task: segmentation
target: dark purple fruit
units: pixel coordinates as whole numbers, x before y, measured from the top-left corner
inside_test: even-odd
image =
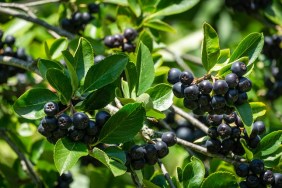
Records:
[[[273,172],[271,170],[267,170],[261,174],[261,176],[263,183],[268,184],[273,184],[275,182],[275,178]]]
[[[46,137],[48,137],[52,136],[52,133],[50,131],[46,131],[42,125],[43,124],[40,124],[37,129],[40,134]]]
[[[72,121],[71,117],[66,114],[63,114],[59,116],[58,119],[58,125],[60,129],[67,129],[72,125]]]
[[[225,78],[226,83],[227,83],[229,88],[236,88],[239,82],[239,79],[237,75],[233,73],[228,74]]]
[[[236,105],[240,105],[243,104],[248,101],[248,96],[246,92],[242,92],[244,93],[240,93],[239,92],[238,97],[237,101],[235,103]]]
[[[111,116],[108,112],[104,111],[100,111],[96,114],[95,118],[96,120],[96,124],[98,127],[102,127],[108,120]]]
[[[118,47],[122,46],[124,38],[123,36],[119,34],[115,34],[114,36],[113,34],[113,39],[114,43],[113,41],[113,47]]]
[[[236,89],[229,89],[225,95],[225,98],[228,105],[232,105],[238,100],[239,94],[238,90]]]
[[[185,98],[187,98],[189,100],[197,100],[199,95],[200,94],[199,89],[197,85],[193,85],[186,87],[184,90],[184,94]]]
[[[211,100],[211,106],[215,109],[219,109],[225,107],[226,103],[225,98],[223,96],[219,95],[214,95]]]
[[[229,137],[231,134],[232,130],[230,126],[230,125],[224,123],[220,124],[217,128],[217,131],[220,137],[223,138]]]
[[[53,102],[47,102],[44,106],[44,113],[48,116],[55,116],[59,111],[59,107],[57,103]]]
[[[259,178],[255,175],[250,175],[248,177],[247,175],[246,181],[247,185],[249,186],[247,187],[253,188],[258,187],[260,183]]]
[[[248,146],[253,149],[255,149],[259,144],[261,139],[260,136],[257,135],[256,137],[252,138],[250,138],[247,142]]]
[[[189,100],[186,98],[184,98],[183,103],[183,105],[187,108],[191,110],[194,110],[198,108],[199,107],[198,100]]]
[[[189,85],[193,82],[194,78],[193,74],[189,71],[183,71],[180,76],[180,82],[185,85]]]
[[[98,13],[100,9],[99,4],[93,3],[89,3],[87,6],[89,13]]]
[[[134,145],[136,146],[134,146],[130,149],[130,153],[131,159],[135,160],[139,160],[139,159],[143,158],[146,151],[145,150],[142,146]]]
[[[249,165],[244,163],[239,164],[235,169],[236,173],[239,177],[247,177],[249,173]]]
[[[247,71],[247,66],[242,62],[236,62],[232,64],[231,69],[232,73],[236,74],[239,78],[240,77],[244,75]]]
[[[248,79],[244,77],[241,77],[239,80],[238,88],[239,92],[247,92],[251,90],[252,86],[252,82]]]
[[[54,130],[58,127],[57,120],[55,117],[45,116],[41,121],[42,126],[43,126],[46,131],[50,131],[49,132]]]
[[[168,147],[175,145],[177,142],[176,134],[173,132],[165,132],[167,133],[163,133],[161,138],[163,142],[164,142],[166,143]]]
[[[244,155],[245,153],[245,151],[241,143],[239,142],[241,141],[238,141],[234,143],[234,148],[233,146],[232,152],[236,155]]]
[[[141,158],[137,160],[132,160],[131,163],[132,168],[135,170],[140,170],[145,167],[146,162],[144,158]]]
[[[99,131],[98,127],[95,122],[90,120],[87,128],[86,129],[86,133],[87,135],[96,136],[97,135]]]
[[[206,106],[210,104],[211,97],[209,96],[211,95],[204,94],[200,94],[198,97],[198,102],[200,106]]]
[[[144,146],[145,152],[144,157],[147,163],[147,164],[152,165],[156,164],[158,160],[158,157],[157,150],[153,144],[148,144]]]
[[[213,153],[218,153],[220,151],[221,147],[221,142],[217,139],[210,139],[206,141],[205,145],[208,151],[208,152]]]
[[[213,88],[213,90],[216,95],[225,95],[226,91],[227,92],[229,88],[227,82],[224,80],[218,80],[214,83]]]
[[[174,94],[177,98],[183,98],[184,96],[184,88],[181,82],[178,82],[174,84],[172,90]]]
[[[91,14],[88,13],[88,12],[85,12],[81,13],[81,20],[83,24],[86,24],[90,22],[92,18]]]
[[[104,43],[107,47],[112,48],[114,47],[114,44],[115,40],[113,36],[106,36],[104,39]]]
[[[253,130],[257,130],[256,131],[259,135],[263,134],[266,130],[265,125],[263,121],[257,121],[255,122],[254,122],[253,126]]]
[[[132,41],[136,38],[138,34],[136,30],[132,28],[127,28],[126,30],[125,28],[123,35],[128,41]]]
[[[251,161],[250,166],[249,166],[251,171],[255,174],[261,174],[264,170],[264,164],[262,160],[259,159],[255,159]]]
[[[175,68],[171,68],[168,73],[167,81],[171,84],[174,84],[180,81],[180,78],[179,78],[181,74],[181,71],[179,69]]]
[[[224,119],[226,123],[234,123],[236,121],[237,115],[235,112],[232,112],[232,113],[228,115],[224,115]]]
[[[166,156],[169,152],[169,151],[168,147],[166,143],[162,141],[157,141],[154,146],[155,146],[155,147],[157,151],[158,158],[162,158]]]
[[[123,43],[122,48],[123,51],[126,52],[130,53],[131,52],[135,52],[136,46],[133,44],[129,42],[125,42],[127,43]]]
[[[216,126],[220,125],[221,124],[223,119],[223,115],[208,115],[207,117],[207,121],[209,125]]]
[[[82,140],[85,134],[85,131],[84,130],[80,130],[76,129],[72,126],[73,127],[70,127],[68,131],[69,131],[69,138],[73,140],[74,141],[78,141]]]
[[[176,131],[176,136],[181,139],[191,142],[194,141],[194,136],[193,132],[194,134],[193,130],[192,130],[188,127],[187,127],[181,126],[183,127],[179,127]]]
[[[76,112],[73,116],[73,124],[76,130],[77,129],[84,129],[88,126],[89,122],[89,118],[85,113],[81,112]]]
[[[212,92],[213,87],[212,83],[208,80],[204,80],[200,82],[198,86],[199,87],[199,91],[203,94],[210,94],[211,90]]]
[[[282,174],[280,173],[274,173],[274,180],[273,187],[276,188],[282,187]]]
[[[63,137],[67,136],[67,132],[69,132],[65,129],[62,129],[58,128],[52,132],[53,137],[57,139],[63,138]]]
[[[212,138],[215,139],[219,136],[219,135],[217,131],[217,127],[210,127],[208,130],[208,131],[207,135]]]
[[[11,35],[7,35],[5,38],[4,42],[9,46],[12,46],[15,42],[15,37],[14,37]]]

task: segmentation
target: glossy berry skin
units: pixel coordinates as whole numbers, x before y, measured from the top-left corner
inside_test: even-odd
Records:
[[[214,109],[218,109],[223,108],[226,104],[225,98],[223,96],[219,95],[214,95],[211,100],[211,105]]]
[[[123,36],[119,34],[115,34],[114,36],[113,34],[113,41],[114,39],[113,46],[114,47],[118,47],[122,46],[124,38]]]
[[[282,187],[282,174],[280,173],[274,173],[274,180],[273,187],[276,188]]]
[[[236,127],[232,127],[231,136],[232,138],[236,138],[239,139],[241,134],[241,132],[240,128]]]
[[[194,110],[198,108],[199,106],[198,101],[196,100],[189,100],[186,98],[184,98],[183,103],[183,105],[187,108],[191,110]]]
[[[208,80],[204,80],[202,81],[198,84],[199,90],[202,94],[210,94],[211,90],[212,92],[213,87],[212,83]]]
[[[134,52],[136,48],[137,47],[133,44],[128,42],[124,43],[123,42],[122,49],[125,53],[126,52],[131,53],[129,52]]]
[[[144,157],[147,163],[147,164],[152,165],[157,164],[155,163],[159,160],[158,159],[157,151],[154,145],[152,144],[147,144],[144,146],[145,152]]]
[[[134,146],[130,149],[130,153],[131,159],[136,160],[143,158],[146,151],[145,150],[142,146],[134,145],[136,146]]]
[[[108,120],[111,116],[108,112],[104,111],[99,111],[96,115],[95,117],[97,126],[100,127],[102,127]]]
[[[45,116],[41,121],[42,126],[43,126],[46,131],[50,131],[49,132],[54,130],[58,127],[57,120],[55,117]]]
[[[252,86],[252,82],[248,79],[244,77],[241,77],[239,80],[238,88],[239,92],[247,92],[251,90]]]
[[[89,13],[98,13],[100,9],[99,4],[93,3],[89,3],[87,6]]]
[[[179,69],[175,68],[171,68],[168,73],[167,81],[171,84],[174,84],[180,81],[180,78],[179,78],[181,74],[181,71]]]
[[[263,183],[268,184],[273,184],[275,182],[275,178],[273,172],[270,170],[266,170],[266,171],[262,173],[260,177],[262,178]]]
[[[94,58],[94,64],[97,64],[106,58],[105,57],[104,55],[96,55]]]
[[[234,148],[233,146],[232,152],[236,155],[244,155],[245,153],[245,151],[241,143],[239,142],[241,141],[238,141],[234,143]]]
[[[72,127],[68,130],[69,134],[69,138],[73,140],[74,141],[78,141],[82,140],[85,134],[86,133],[82,130],[76,129]]]
[[[209,96],[211,95],[204,94],[200,94],[198,97],[198,102],[200,106],[206,106],[210,104],[211,97]]]
[[[266,130],[265,125],[263,121],[257,121],[255,122],[254,122],[253,126],[253,130],[257,130],[256,131],[259,135],[263,134]]]
[[[217,131],[219,135],[220,136],[222,137],[220,138],[225,138],[230,136],[232,131],[231,127],[230,126],[230,125],[223,123],[221,124],[217,127]]]
[[[220,153],[223,153],[221,154],[226,155],[233,149],[234,145],[234,140],[230,138],[226,138],[228,139],[224,139],[221,144],[221,148]]]
[[[232,113],[228,115],[224,115],[224,119],[226,123],[232,123],[236,121],[237,115],[235,112],[232,112]]]
[[[40,134],[46,137],[48,137],[52,136],[52,133],[50,131],[46,131],[42,125],[43,124],[40,124],[37,129]]]
[[[58,125],[60,129],[67,129],[72,125],[72,121],[71,117],[66,114],[63,114],[59,116],[58,119]]]
[[[225,78],[226,83],[227,83],[229,88],[236,88],[239,82],[239,79],[237,75],[233,73],[228,74]]]
[[[107,47],[112,48],[114,47],[114,44],[115,40],[113,36],[106,36],[104,39],[104,43]]]
[[[193,130],[188,127],[186,127],[182,126],[182,127],[177,128],[176,132],[176,136],[181,139],[191,142],[194,141],[194,134]]]
[[[207,135],[212,138],[215,139],[219,136],[219,135],[217,131],[217,127],[210,127],[208,130],[208,131]]]
[[[194,78],[193,74],[189,71],[183,71],[180,75],[180,82],[185,85],[189,85],[193,82]]]
[[[221,142],[217,139],[210,139],[206,141],[205,145],[208,151],[208,152],[213,153],[218,153],[220,151],[221,147]]]
[[[15,38],[11,35],[7,35],[5,38],[4,42],[9,46],[12,46],[15,42]]]
[[[256,137],[252,138],[250,138],[247,142],[248,146],[254,149],[259,145],[261,139],[260,136],[257,135]]]
[[[198,96],[200,93],[197,85],[193,85],[186,87],[184,90],[184,94],[185,98],[187,98],[189,100],[194,100],[198,99]]]
[[[89,122],[89,117],[84,113],[80,112],[76,112],[73,116],[73,124],[76,129],[84,129],[88,126]]]
[[[176,134],[173,132],[165,132],[167,133],[163,133],[161,138],[163,142],[164,142],[166,143],[168,147],[175,145],[177,142]]]
[[[248,101],[248,96],[246,92],[242,92],[244,93],[240,93],[238,94],[238,98],[236,102],[235,103],[235,104],[240,105]]]
[[[225,95],[225,94],[228,90],[228,85],[226,81],[224,80],[218,80],[214,83],[213,88],[213,90],[216,95]]]
[[[83,24],[86,24],[90,22],[92,18],[92,17],[88,12],[84,12],[82,13],[81,14],[81,20]]]
[[[168,147],[166,143],[162,141],[157,141],[154,146],[155,146],[155,147],[157,151],[158,158],[162,158],[166,156],[169,152]]]
[[[207,121],[209,125],[217,126],[221,124],[223,119],[223,115],[213,115],[209,114],[207,117]]]
[[[242,62],[236,62],[232,64],[231,69],[232,73],[236,74],[239,78],[240,77],[244,75],[247,71],[247,66]]]
[[[66,18],[63,18],[60,23],[62,28],[69,31],[72,30],[73,30],[73,26],[71,22],[72,21]]]
[[[98,126],[96,126],[96,122],[95,121],[91,121],[90,119],[87,129],[86,127],[86,133],[87,135],[96,136],[97,135],[99,131]]]
[[[235,169],[236,173],[239,177],[247,177],[249,173],[249,165],[244,163],[239,164]]]
[[[138,34],[136,30],[132,28],[127,28],[126,30],[125,28],[123,35],[128,41],[132,41],[136,38]]]
[[[82,13],[80,12],[76,12],[72,14],[72,20],[74,25],[79,26],[82,22]]]
[[[67,130],[66,129],[62,129],[58,128],[52,132],[53,137],[57,139],[59,139],[65,137],[67,134]]]
[[[137,160],[132,160],[131,163],[132,168],[135,170],[140,170],[145,167],[146,162],[144,158],[141,158]]]
[[[255,174],[261,174],[264,170],[264,165],[263,161],[258,159],[255,159],[251,161],[250,166],[249,166],[251,171]]]
[[[174,84],[172,88],[173,94],[174,92],[175,97],[179,98],[183,98],[184,96],[184,88],[181,82],[178,82]]]
[[[52,116],[56,115],[59,111],[59,107],[57,103],[53,102],[47,102],[44,106],[44,113],[48,116]]]
[[[238,90],[236,89],[229,89],[225,95],[225,98],[228,105],[232,105],[238,100],[239,94]]]
[[[248,186],[248,187],[253,188],[257,187],[260,183],[259,178],[255,175],[249,175],[248,177],[247,175],[246,182]]]

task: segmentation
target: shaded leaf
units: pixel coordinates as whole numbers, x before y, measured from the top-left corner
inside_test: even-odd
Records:
[[[51,59],[55,59],[59,58],[62,54],[61,52],[67,48],[68,44],[68,42],[66,38],[58,38],[60,39],[56,39],[52,44],[49,50],[49,55]]]
[[[63,65],[55,61],[48,60],[42,59],[39,60],[37,65],[40,73],[44,80],[45,78],[46,80],[46,74],[47,70],[52,68],[55,69],[64,70],[64,69]]]
[[[144,27],[145,26],[161,31],[170,32],[175,33],[176,31],[173,27],[166,23],[160,20],[151,20],[149,21],[144,23]]]
[[[189,188],[195,188],[200,187],[201,184],[204,179],[205,173],[205,169],[204,165],[201,160],[193,156],[191,159],[191,162],[186,165],[183,171],[182,178],[183,182],[183,186]]]
[[[150,95],[151,101],[152,99],[154,109],[161,111],[163,111],[167,109],[172,105],[173,101],[173,97],[172,88],[170,85],[164,84],[159,84],[147,90],[146,93]]]
[[[266,111],[266,105],[264,103],[260,102],[251,102],[249,103],[252,109],[253,117],[254,120],[257,119],[257,118],[262,116],[265,115]]]
[[[233,174],[229,172],[220,171],[211,174],[204,180],[202,186],[201,184],[201,188],[226,188],[224,187],[233,188],[237,188],[238,186],[236,179],[236,178]]]
[[[246,103],[243,104],[238,106],[235,106],[236,110],[238,113],[244,124],[244,128],[246,129],[248,135],[250,135],[252,129],[253,117],[252,110],[250,104],[246,102]]]
[[[62,51],[62,53],[64,57],[66,64],[70,77],[72,88],[74,93],[76,91],[79,86],[78,76],[77,75],[75,70],[73,66],[74,64],[74,58],[70,52],[68,51]]]

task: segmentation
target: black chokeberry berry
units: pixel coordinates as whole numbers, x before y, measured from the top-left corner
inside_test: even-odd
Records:
[[[227,83],[229,88],[236,88],[239,82],[239,79],[237,75],[233,73],[228,74],[225,78],[226,83]]]
[[[123,35],[128,41],[132,41],[136,38],[138,34],[136,30],[132,28],[127,28],[126,30],[125,28]]]
[[[25,52],[25,49],[23,48],[18,48],[16,52],[16,57],[23,60],[27,60],[27,56]]]
[[[193,82],[194,78],[193,74],[189,71],[183,71],[180,75],[180,82],[185,85],[189,85]]]
[[[258,159],[253,159],[250,164],[249,166],[251,171],[255,174],[261,174],[264,170],[264,164],[262,160]]]
[[[164,142],[166,143],[168,147],[175,145],[177,142],[176,134],[173,132],[165,132],[167,133],[163,133],[161,138],[163,142]]]
[[[184,90],[184,94],[185,98],[187,98],[189,100],[197,100],[199,95],[200,94],[199,89],[197,85],[193,85],[186,87]]]
[[[239,177],[247,177],[249,173],[249,165],[244,163],[239,164],[235,169],[236,173]]]
[[[183,103],[184,107],[189,108],[187,109],[193,110],[197,109],[199,106],[198,101],[196,100],[189,100],[186,98],[184,98]]]
[[[76,130],[77,129],[84,129],[88,126],[89,122],[89,118],[85,113],[81,112],[77,112],[73,114],[73,124]]]
[[[98,126],[97,126],[95,121],[91,121],[90,119],[88,126],[86,130],[86,134],[93,136],[96,136],[97,135],[99,131]]]
[[[53,137],[57,139],[58,139],[62,138],[66,136],[68,132],[66,129],[62,129],[58,128],[52,132]]]
[[[174,84],[172,88],[172,90],[174,94],[177,98],[183,98],[184,96],[184,87],[182,83],[180,82],[178,82]]]
[[[235,103],[236,105],[240,105],[248,101],[248,96],[246,92],[241,92],[243,93],[238,93],[238,98],[236,102]]]
[[[59,107],[57,103],[53,102],[47,102],[44,106],[44,113],[48,116],[52,116],[56,115],[59,111]]]
[[[260,183],[259,178],[255,175],[249,175],[248,177],[247,175],[246,182],[248,186],[248,187],[253,188],[257,187]]]
[[[98,13],[100,9],[99,4],[93,3],[89,3],[87,6],[89,13]]]
[[[263,183],[268,184],[273,184],[275,182],[275,178],[273,172],[270,170],[266,170],[266,171],[262,173],[260,177],[262,177],[262,179]]]
[[[239,92],[247,92],[251,90],[252,86],[252,82],[248,79],[244,77],[241,77],[239,80],[238,88]]]
[[[245,63],[241,62],[236,62],[232,64],[231,69],[232,73],[236,74],[239,78],[240,77],[244,75],[247,71],[247,65],[246,67]]]
[[[96,140],[96,137],[91,135],[85,134],[87,135],[84,135],[82,139],[85,144],[94,144]]]
[[[206,106],[210,104],[211,97],[209,96],[211,95],[205,94],[200,94],[198,97],[198,102],[200,106]]]
[[[107,47],[112,48],[114,47],[114,44],[115,40],[113,36],[106,36],[104,39],[104,43]]]
[[[155,147],[157,151],[158,158],[162,158],[166,156],[167,154],[168,156],[169,151],[168,147],[166,143],[162,141],[157,141],[154,146],[155,146]]]
[[[131,159],[136,160],[143,158],[146,151],[145,150],[142,146],[135,145],[130,149],[130,153]]]
[[[213,115],[209,114],[206,119],[207,119],[208,124],[213,126],[217,126],[221,124],[223,119],[223,115]]]
[[[137,160],[132,160],[131,163],[132,168],[135,170],[140,170],[145,167],[146,162],[144,158],[141,158]]]
[[[241,134],[241,132],[240,128],[236,127],[232,127],[231,137],[234,138],[235,138],[239,139]]]
[[[211,105],[214,109],[218,109],[223,108],[226,104],[225,98],[223,96],[219,95],[214,95],[211,100]]]
[[[220,140],[216,139],[210,139],[206,141],[205,145],[208,151],[208,152],[213,153],[217,153],[219,152],[221,148],[221,144]]]
[[[225,95],[226,102],[228,105],[232,105],[238,100],[239,94],[238,90],[236,89],[229,89]]]
[[[9,46],[12,46],[15,42],[15,37],[14,37],[11,35],[7,35],[5,38],[4,42]]]
[[[255,122],[254,122],[253,126],[253,130],[257,130],[256,131],[259,135],[263,134],[266,130],[265,125],[263,121],[257,121]]]
[[[114,34],[116,35],[113,35],[113,39],[114,43],[113,41],[113,47],[118,47],[122,46],[124,38],[123,35],[118,34]]]
[[[232,152],[236,155],[244,155],[245,153],[245,151],[240,141],[236,141],[234,144],[234,146],[232,150]]]
[[[72,125],[72,121],[71,117],[66,114],[61,114],[58,118],[58,125],[60,129],[67,129]]]
[[[225,138],[230,136],[232,131],[231,127],[230,126],[230,125],[223,123],[221,124],[217,127],[217,131],[219,135],[220,136],[222,137],[220,138]]]
[[[210,127],[208,130],[208,131],[207,135],[214,139],[216,139],[219,135],[217,131],[217,127]]]
[[[179,78],[181,74],[181,71],[179,69],[175,68],[171,68],[168,73],[167,81],[171,84],[174,84],[180,81],[180,78]]]
[[[239,187],[242,188],[248,188],[248,186],[246,182],[247,181],[242,181],[239,183]]]
[[[282,174],[280,173],[274,173],[274,180],[273,187],[276,188],[282,187]]]
[[[71,139],[74,141],[78,141],[82,140],[85,134],[85,131],[83,130],[75,129],[73,125],[72,128],[71,126],[68,130],[70,140]]]
[[[147,144],[144,146],[145,152],[144,157],[146,161],[149,165],[153,165],[156,164],[157,160],[158,162],[158,157],[157,150],[153,144]]]
[[[37,129],[40,134],[46,137],[48,137],[52,136],[52,135],[51,131],[46,131],[42,125],[41,122]]]
[[[125,42],[124,44],[123,42],[122,49],[124,52],[130,52],[128,53],[133,52],[134,52],[136,48],[137,47],[133,44],[129,42]]]
[[[111,116],[108,112],[104,111],[99,111],[95,116],[96,121],[96,125],[99,127],[102,127],[108,120]]]
[[[255,149],[259,144],[261,139],[260,136],[256,135],[258,136],[253,137],[255,138],[249,138],[251,139],[247,140],[247,143],[249,147]]]
[[[211,90],[212,92],[213,87],[212,83],[208,80],[204,80],[202,81],[198,84],[199,90],[202,94],[210,94]]]
[[[181,126],[183,127],[178,127],[176,131],[176,136],[181,139],[191,142],[194,141],[194,137],[195,139],[193,132],[194,134],[193,130],[188,127],[187,127]]]
[[[235,112],[232,112],[232,113],[228,115],[224,115],[224,119],[226,123],[234,123],[236,121],[237,115]]]
[[[52,131],[56,129],[58,127],[57,120],[55,117],[45,116],[41,121],[42,126],[43,126],[46,131]]]
[[[228,90],[229,89],[228,86],[227,82],[224,80],[218,80],[214,83],[213,88],[213,90],[216,95],[225,95],[225,94]]]
[[[4,48],[3,56],[4,55],[9,56],[13,56],[14,54],[12,47],[8,46]]]
[[[221,150],[220,153],[222,153],[224,155],[228,154],[233,148],[234,146],[234,140],[230,138],[229,138],[222,140],[221,146]]]
[[[92,18],[91,14],[88,13],[88,12],[85,12],[81,13],[81,20],[83,24],[86,24],[90,22]]]

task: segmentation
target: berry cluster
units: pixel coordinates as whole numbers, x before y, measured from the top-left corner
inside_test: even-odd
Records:
[[[100,9],[99,5],[94,3],[87,4],[88,12],[78,12],[80,11],[75,12],[72,14],[70,19],[66,18],[63,18],[60,23],[62,28],[72,33],[79,33],[79,32],[84,30],[85,26],[92,20],[95,18],[92,14],[98,13]]]
[[[226,6],[231,8],[236,11],[245,12],[249,13],[250,12],[255,12],[259,10],[259,9],[263,9],[267,6],[273,1],[270,0],[225,0],[225,2]]]
[[[282,39],[282,35],[274,35],[270,36],[266,36],[264,39],[264,41],[263,54],[265,55],[270,59],[277,59],[281,58],[282,50],[282,45],[281,47]]]
[[[20,59],[26,61],[32,61],[32,58],[26,54],[24,48],[17,48],[14,46],[15,42],[15,37],[11,35],[7,35],[3,40],[4,31],[0,30],[0,56],[8,56]],[[0,84],[6,83],[8,78],[14,76],[18,73],[22,73],[25,71],[24,70],[13,66],[3,65],[1,63],[0,68]]]
[[[225,80],[217,80],[213,83],[207,79],[201,80],[198,84],[198,80],[194,78],[193,74],[189,71],[185,71],[181,72],[179,69],[175,68],[170,69],[167,79],[169,83],[173,84],[173,92],[176,97],[180,98],[184,98],[183,104],[187,109],[193,110],[193,114],[202,115],[206,112],[213,114],[221,114],[226,113],[228,114],[235,110],[231,107],[245,103],[248,99],[247,92],[251,90],[252,86],[252,82],[248,79],[242,76],[247,72],[247,66],[242,62],[236,62],[232,64],[231,69],[232,73],[226,75]]]
[[[132,146],[130,150],[127,154],[127,158],[126,165],[128,168],[131,164],[132,169],[137,170],[144,168],[145,164],[152,165],[156,164],[157,163],[159,158],[162,158],[168,155],[169,151],[168,147],[175,145],[177,141],[176,135],[172,132],[167,132],[162,134],[161,141],[157,141],[153,144],[147,144],[140,146],[141,145],[136,145]]]
[[[225,155],[229,154],[232,151],[236,155],[243,155],[245,152],[243,147],[240,141],[240,137],[241,138],[245,139],[248,146],[252,149],[256,148],[261,140],[259,135],[263,134],[265,131],[265,126],[262,121],[258,121],[254,122],[252,130],[250,135],[248,138],[246,131],[242,130],[244,126],[239,116],[234,112],[228,115],[224,114],[224,115],[207,115],[207,121],[210,126],[208,130],[208,135],[210,138],[206,141],[205,145],[208,151],[212,153],[219,153]]]
[[[123,35],[119,34],[118,34],[107,36],[104,39],[104,43],[107,47],[112,48],[122,48],[122,51],[127,52],[134,52],[136,47],[133,43],[132,43],[137,36],[138,34],[136,30],[131,28],[127,28],[126,30],[125,28]]]
[[[72,173],[69,171],[64,172],[60,177],[59,175],[57,182],[56,182],[57,184],[53,187],[58,188],[69,188],[71,183],[73,182],[73,180]]]
[[[40,124],[38,128],[38,132],[47,138],[49,142],[54,144],[59,138],[67,137],[74,141],[81,141],[87,144],[92,144],[95,142],[100,131],[103,126],[110,117],[110,113],[103,111],[98,112],[95,117],[95,121],[90,120],[86,114],[82,112],[78,112],[74,113],[72,117],[64,113],[59,115],[59,108],[57,104],[53,102],[47,102],[44,107],[44,111],[47,116],[42,119]]]
[[[240,177],[246,178],[246,180],[239,183],[240,188],[260,188],[267,187],[267,185],[271,185],[272,188],[275,188],[282,187],[282,174],[278,173],[274,173],[270,170],[266,170],[264,166],[264,162],[261,160],[257,159],[253,159],[250,163],[251,164],[242,163],[236,166],[235,167],[236,174]]]

